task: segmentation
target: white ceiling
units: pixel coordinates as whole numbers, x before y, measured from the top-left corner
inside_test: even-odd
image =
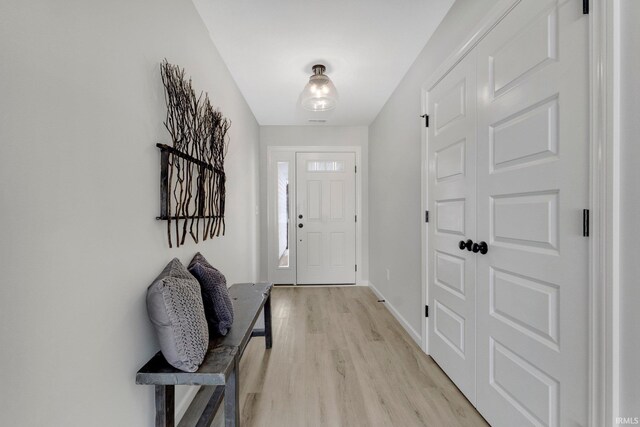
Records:
[[[260,125],[293,125],[310,124],[309,119],[327,119],[327,125],[367,125],[372,122],[455,0],[193,0],[211,35],[212,39],[256,117]],[[312,72],[311,65],[321,63],[327,66],[326,74],[332,79],[339,93],[340,100],[336,109],[327,113],[306,112],[299,105],[298,98]]]

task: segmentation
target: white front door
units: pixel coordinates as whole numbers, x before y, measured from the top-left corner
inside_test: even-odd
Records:
[[[588,71],[588,16],[582,14],[582,1],[526,0],[516,6],[486,37],[476,48],[478,97],[477,240],[488,243],[488,252],[477,256],[477,407],[490,424],[497,426],[587,426],[588,378],[588,239],[583,236],[582,210],[588,206],[589,114]]]
[[[296,228],[297,264],[297,284],[353,284],[356,280],[356,205],[355,182],[355,153],[297,153],[296,158]]]
[[[429,109],[432,113],[432,123],[429,129],[429,209],[432,214],[429,236],[428,257],[430,290],[429,295],[430,316],[429,337],[429,353],[471,402],[475,402],[475,351],[476,255],[465,247],[460,250],[460,243],[476,237],[476,137],[475,114],[476,97],[475,78],[475,57],[471,53],[462,61],[429,93]]]

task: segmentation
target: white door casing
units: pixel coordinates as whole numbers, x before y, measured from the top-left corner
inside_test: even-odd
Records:
[[[588,207],[589,123],[588,58],[588,18],[583,15],[580,1],[525,0],[512,10],[476,47],[478,100],[477,115],[478,137],[477,187],[478,241],[488,242],[488,253],[477,258],[477,408],[493,426],[580,426],[588,424],[588,239],[583,237],[582,210]]]
[[[296,209],[295,213],[297,256],[297,284],[351,284],[356,282],[356,224],[355,153],[296,153]]]
[[[474,238],[476,234],[476,113],[475,55],[470,54],[457,65],[429,94],[429,111],[433,112],[429,131],[428,157],[429,161],[429,192],[431,218],[429,230],[428,263],[429,281],[432,285],[429,293],[430,321],[429,334],[429,349],[431,355],[473,404],[476,398],[475,366],[476,255],[466,249],[460,249],[459,242]]]

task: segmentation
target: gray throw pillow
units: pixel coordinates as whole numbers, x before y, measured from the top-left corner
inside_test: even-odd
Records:
[[[232,302],[229,295],[226,283],[226,278],[221,272],[209,264],[205,258],[198,252],[192,260],[188,267],[189,272],[197,279],[201,286],[204,309],[211,334],[215,334],[223,336],[227,334],[233,322],[234,315]]]
[[[178,369],[188,372],[195,372],[202,362],[208,349],[209,333],[204,313],[200,287],[197,280],[191,275],[178,259],[174,258],[148,288],[146,301],[149,317],[154,326],[159,342],[161,351],[167,362]]]

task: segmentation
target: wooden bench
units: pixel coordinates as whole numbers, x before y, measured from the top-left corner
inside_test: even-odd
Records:
[[[208,350],[203,362],[198,371],[191,373],[179,370],[168,364],[160,351],[136,373],[136,384],[155,385],[155,426],[173,427],[175,423],[175,385],[202,386],[179,423],[179,427],[194,426],[202,427],[210,425],[223,399],[225,403],[225,422],[227,427],[240,425],[239,394],[239,361],[251,337],[264,336],[267,350],[272,347],[271,312],[270,296],[272,287],[270,283],[242,283],[233,285],[228,289],[234,306],[234,322],[226,337],[215,337],[210,341]],[[265,329],[255,330],[254,326],[263,308]]]

